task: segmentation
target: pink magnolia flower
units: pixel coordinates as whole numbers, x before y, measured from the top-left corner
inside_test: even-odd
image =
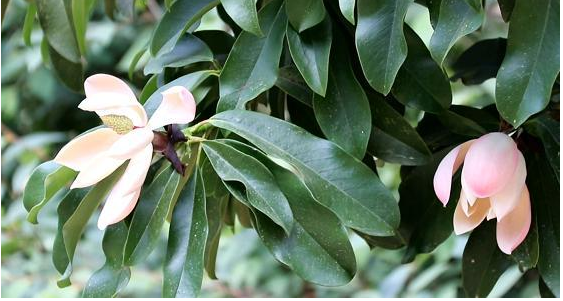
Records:
[[[496,234],[498,247],[505,253],[509,254],[523,241],[529,230],[531,222],[531,212],[529,192],[525,183],[527,172],[524,158],[513,140],[505,134],[497,132],[487,134],[477,139],[468,141],[458,146],[449,152],[440,163],[434,177],[434,190],[440,201],[446,206],[450,196],[452,176],[463,162],[464,164],[461,176],[462,189],[453,219],[454,231],[457,235],[465,233],[475,228],[485,219],[497,218],[497,229]]]
[[[108,196],[98,221],[98,227],[103,230],[109,225],[119,222],[127,216],[134,208],[140,195],[141,188],[151,163],[153,151],[152,141],[154,136],[153,130],[169,124],[184,124],[193,120],[195,116],[196,106],[193,96],[186,88],[179,86],[172,87],[162,93],[162,102],[149,120],[143,107],[137,100],[133,92],[125,82],[113,76],[104,74],[98,74],[87,78],[84,85],[86,97],[78,106],[82,110],[96,112],[108,127],[94,130],[75,138],[62,148],[53,161],[79,172],[70,188],[80,188],[94,185],[111,174],[126,161],[129,160],[126,170],[112,189]]]

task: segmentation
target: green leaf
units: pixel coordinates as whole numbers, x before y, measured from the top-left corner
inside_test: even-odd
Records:
[[[543,298],[556,298],[556,296],[552,293],[550,289],[546,284],[544,280],[540,277],[539,276],[538,283],[540,295]]]
[[[31,46],[31,35],[35,18],[37,11],[37,7],[35,3],[36,2],[30,2],[27,7],[22,33],[23,39],[26,46]]]
[[[167,298],[174,297],[196,297],[199,293],[203,277],[205,243],[207,239],[208,231],[206,212],[206,200],[204,184],[200,174],[196,167],[187,184],[180,194],[178,201],[174,209],[172,219],[170,225],[168,247],[164,265],[163,296]]]
[[[560,203],[559,198],[560,186],[548,163],[543,154],[537,153],[531,153],[526,155],[527,169],[528,170],[527,183],[530,193],[530,197],[532,205],[532,210],[536,213],[539,239],[539,251],[538,270],[544,282],[554,295],[560,297],[560,219],[559,215]]]
[[[287,25],[287,37],[290,53],[296,65],[309,87],[318,94],[325,96],[327,86],[329,67],[329,59],[332,37],[331,21],[328,16],[311,30],[299,33],[291,26]]]
[[[125,254],[124,261],[126,265],[131,266],[143,261],[152,251],[156,245],[158,239],[174,194],[181,176],[171,168],[167,168],[155,177],[154,181],[144,190],[135,209],[131,222],[125,248]]]
[[[37,216],[39,212],[55,194],[76,176],[76,172],[64,166],[59,165],[53,161],[47,161],[34,169],[26,185],[23,196],[23,202],[24,206],[29,213],[27,217],[28,221],[34,224],[37,224]]]
[[[259,37],[263,35],[260,26],[257,13],[255,0],[221,0],[221,4],[227,13],[233,20],[234,22],[244,30],[253,34]]]
[[[479,137],[488,132],[484,128],[475,121],[469,118],[463,116],[451,110],[447,110],[449,111],[444,111],[437,116],[441,123],[445,126],[451,131],[457,134],[473,137]]]
[[[277,165],[257,150],[239,142],[231,140],[220,140],[230,145],[265,164],[273,173],[279,186],[287,198],[295,217],[292,231],[287,237],[283,231],[262,214],[255,212],[257,220],[256,228],[261,238],[274,256],[290,267],[301,277],[307,281],[326,286],[336,286],[348,283],[353,277],[356,271],[356,263],[354,253],[348,238],[348,234],[341,221],[329,210],[320,205],[313,197],[305,185],[301,182],[297,176]]]
[[[336,39],[337,43],[333,46],[327,93],[324,98],[316,94],[313,99],[313,108],[315,113],[315,117],[320,127],[327,138],[339,146],[347,152],[359,159],[363,158],[365,154],[371,130],[371,119],[370,106],[367,98],[361,86],[356,79],[350,65],[349,57],[342,39]]]
[[[526,237],[522,243],[512,252],[511,256],[516,262],[519,266],[520,271],[524,272],[525,271],[536,267],[539,257],[539,243],[538,238],[537,217],[535,216],[535,212],[533,212],[531,225],[528,233]]]
[[[531,134],[539,138],[542,142],[544,151],[548,161],[558,182],[560,181],[560,123],[545,114],[543,114],[530,120],[524,124],[525,129]]]
[[[49,57],[55,72],[58,78],[69,88],[77,92],[82,91],[83,87],[84,80],[83,67],[80,62],[76,63],[68,60],[58,53],[54,48],[47,44]]]
[[[382,160],[403,165],[424,165],[431,159],[431,153],[425,143],[416,131],[403,116],[394,110],[385,100],[381,95],[374,95],[370,99],[371,112],[372,116],[371,120],[373,125],[367,147],[368,153]]]
[[[150,44],[150,50],[152,57],[160,53],[166,53],[171,51],[184,32],[188,31],[205,13],[219,4],[219,0],[192,0],[190,1],[175,1],[171,7],[164,13],[153,34]]]
[[[343,16],[353,25],[355,25],[355,17],[354,12],[355,8],[356,0],[339,0],[338,2],[340,10]]]
[[[207,159],[200,164],[202,177],[205,184],[206,209],[208,229],[208,233],[205,251],[205,268],[208,274],[211,279],[217,279],[215,272],[215,267],[217,252],[223,226],[222,220],[226,213],[230,194],[220,178],[214,170],[210,162]]]
[[[482,2],[479,0],[440,0],[439,13],[437,22],[429,44],[430,51],[435,61],[442,66],[449,51],[456,41],[462,37],[476,30],[481,26],[483,19],[483,13],[482,8],[476,9],[472,2]]]
[[[158,94],[154,94],[158,89],[159,80],[159,76],[164,75],[162,74],[153,74],[146,83],[141,92],[139,98],[139,102],[144,105],[153,94],[155,95],[155,99]],[[153,114],[156,109],[156,106],[153,110]]]
[[[237,39],[222,70],[219,80],[220,86],[220,98],[217,108],[217,112],[238,108],[244,108],[245,103],[255,98],[261,93],[269,89],[276,83],[278,70],[278,66],[283,46],[283,40],[285,33],[287,19],[282,1],[275,0],[270,2],[258,12],[261,27],[264,33],[264,37],[259,37],[247,32],[242,32]]]
[[[443,158],[453,147],[449,147],[434,154],[431,161],[426,165],[415,167],[408,175],[403,175],[399,189],[400,198],[399,203],[401,218],[400,232],[407,241],[407,249],[403,258],[403,263],[410,262],[414,259],[417,254],[424,253],[428,253],[432,251],[450,236],[453,230],[453,216],[460,191],[460,186],[459,181],[453,181],[453,188],[451,192],[449,201],[445,209],[436,196],[433,187],[433,181],[434,175],[439,164]]]
[[[506,22],[510,21],[511,16],[515,5],[516,0],[498,0],[498,2],[503,20]]]
[[[463,286],[466,293],[467,297],[486,297],[490,292],[499,278],[506,269],[510,266],[511,262],[508,256],[500,251],[497,246],[495,230],[496,222],[493,221],[484,222],[478,227],[472,231],[463,253],[462,264],[462,272]]]
[[[65,0],[37,0],[36,2],[40,24],[48,41],[50,46],[63,58],[68,61],[74,63],[80,63],[80,53],[71,20],[71,16],[67,15],[67,12],[65,8]]]
[[[473,85],[480,84],[488,79],[496,77],[506,52],[506,39],[502,38],[498,38],[494,39],[488,39],[479,41],[463,52],[451,67],[454,73],[451,79],[453,81],[461,79],[464,85]]]
[[[145,110],[149,118],[154,113],[160,104],[162,100],[162,92],[174,86],[182,86],[186,88],[191,92],[195,99],[196,103],[200,103],[203,99],[209,90],[208,88],[200,87],[200,86],[213,72],[205,69],[204,71],[198,71],[182,76],[159,88],[148,98],[144,105]]]
[[[178,41],[171,51],[163,54],[159,54],[155,57],[150,59],[145,66],[144,71],[144,75],[159,73],[163,72],[165,67],[183,67],[198,62],[209,62],[213,60],[213,54],[206,44],[198,38],[190,34],[184,34]]]
[[[130,268],[123,265],[123,253],[128,231],[127,225],[123,221],[116,224],[108,226],[104,234],[102,245],[106,260],[105,264],[89,278],[83,290],[82,297],[89,298],[115,297],[128,283],[131,275]]]
[[[403,32],[403,23],[408,7],[414,0],[382,0],[378,1],[368,0],[358,0],[357,8],[358,12],[358,21],[355,34],[355,42],[363,72],[370,85],[377,91],[387,96],[390,91],[398,71],[407,56],[407,44]]]
[[[98,208],[101,203],[106,197],[122,174],[125,169],[124,165],[91,188],[73,189],[66,195],[57,208],[58,218],[59,216],[57,234],[54,241],[53,248],[53,262],[57,270],[62,274],[61,278],[56,282],[59,287],[65,287],[71,285],[70,278],[73,268],[72,264],[75,250],[90,218]]]
[[[94,6],[95,2],[94,0],[71,0],[71,6],[72,14],[74,29],[75,29],[77,42],[80,54],[85,55],[86,53],[86,32],[88,21],[89,21],[90,13]]]
[[[227,145],[218,142],[208,141],[203,144],[203,149],[220,178],[225,182],[235,181],[243,184],[246,189],[245,198],[238,198],[241,202],[247,200],[246,206],[251,206],[259,210],[265,214],[284,229],[288,234],[291,230],[293,217],[287,200],[277,185],[273,176],[264,165],[257,160]]]
[[[322,22],[325,17],[326,11],[322,0],[286,0],[286,10],[289,21],[290,24],[300,33]]]
[[[408,47],[408,54],[405,61],[399,70],[391,91],[393,95],[398,101],[407,106],[434,113],[438,113],[449,107],[452,100],[452,93],[450,84],[446,76],[441,69],[432,58],[430,53],[421,39],[409,26],[405,26],[405,36]]]
[[[234,132],[255,145],[271,157],[284,161],[298,172],[300,177],[312,193],[316,200],[331,210],[342,220],[345,225],[369,234],[380,236],[392,236],[399,222],[398,206],[390,192],[370,169],[357,159],[348,154],[331,142],[315,137],[304,130],[287,122],[262,114],[254,112],[234,110],[217,114],[208,120],[213,125]]]
[[[279,74],[275,85],[287,94],[293,97],[308,106],[312,107],[312,101],[314,93],[310,90],[305,81],[295,66],[290,65],[283,67],[279,70]]]

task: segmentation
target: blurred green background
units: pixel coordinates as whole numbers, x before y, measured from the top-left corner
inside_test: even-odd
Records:
[[[94,114],[81,111],[76,107],[83,97],[66,88],[53,73],[41,52],[42,33],[36,20],[29,47],[23,43],[22,32],[27,4],[24,0],[11,0],[2,21],[1,52],[1,133],[2,160],[1,165],[1,253],[1,297],[78,297],[88,277],[104,263],[101,245],[102,233],[95,225],[96,216],[92,219],[77,250],[72,279],[74,285],[60,290],[55,284],[59,276],[51,262],[51,250],[57,227],[56,209],[62,193],[45,207],[39,217],[40,225],[32,225],[25,220],[26,213],[21,202],[23,189],[32,170],[41,162],[51,159],[61,146],[74,136],[89,128],[100,125]],[[420,255],[413,263],[401,264],[402,250],[391,251],[377,248],[371,250],[363,240],[351,233],[351,239],[356,253],[359,271],[353,281],[346,286],[334,288],[321,287],[306,283],[275,260],[261,243],[255,232],[236,225],[224,231],[218,254],[217,275],[220,280],[204,279],[201,296],[206,297],[450,297],[463,296],[461,285],[461,256],[467,237],[452,236],[431,254]],[[162,12],[157,1],[137,1],[136,17],[118,16],[112,21],[104,14],[102,1],[98,1],[87,30],[88,53],[86,74],[107,73],[126,79],[129,65],[134,56],[149,38],[154,22]],[[161,263],[165,254],[167,228],[163,229],[162,242],[144,264],[133,267],[131,280],[121,297],[160,297],[162,281]],[[539,297],[534,275],[521,274],[515,264],[505,272],[491,293],[490,297]],[[501,21],[496,1],[487,1],[487,21],[482,29],[460,41],[452,51],[449,59],[454,58],[476,41],[483,38],[506,37],[507,25]],[[494,78],[480,85],[467,87],[458,82],[452,83],[454,91],[454,103],[481,107],[494,102]],[[420,5],[412,5],[407,16],[407,21],[427,44],[432,33],[427,10]],[[380,175],[385,184],[396,191],[399,184],[399,165],[379,164]],[[205,16],[199,29],[223,27],[215,11]],[[142,67],[147,58],[141,58],[133,82],[139,92],[147,78],[142,76]],[[420,116],[419,112],[407,110],[406,114],[415,125]]]

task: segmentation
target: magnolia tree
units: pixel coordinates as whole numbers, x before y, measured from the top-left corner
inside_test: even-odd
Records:
[[[99,115],[101,125],[74,138],[60,150],[54,159],[37,166],[27,184],[23,200],[30,221],[36,224],[39,211],[57,192],[72,185],[58,206],[58,233],[53,246],[53,263],[62,276],[57,284],[61,287],[70,285],[75,250],[89,219],[102,207],[97,223],[104,235],[103,250],[107,262],[91,276],[84,289],[83,296],[115,296],[129,283],[130,267],[145,261],[156,245],[164,224],[170,223],[166,255],[163,264],[163,297],[197,296],[205,273],[215,279],[215,262],[222,228],[237,218],[243,226],[254,229],[273,257],[308,282],[326,286],[339,286],[350,282],[356,272],[356,258],[348,236],[354,231],[372,247],[395,249],[403,254],[405,263],[432,251],[452,234],[470,233],[463,254],[461,283],[467,296],[486,296],[509,264],[517,263],[521,271],[535,270],[542,296],[559,296],[559,1],[498,0],[501,16],[508,25],[508,36],[474,41],[452,59],[449,51],[495,16],[485,12],[485,0],[356,0],[170,0],[150,5],[163,11],[143,49],[131,60],[129,79],[137,78],[135,86],[111,74],[90,74],[85,80],[88,22],[95,0],[29,0],[23,35],[28,39],[36,14],[43,32],[42,52],[62,81],[70,88],[86,95],[76,108]],[[466,86],[478,84],[496,77],[495,103],[482,107],[452,105],[452,82],[460,80]],[[409,8],[416,5],[428,10],[433,31],[428,44],[404,20]],[[378,168],[386,162],[401,165],[398,198],[378,178]],[[134,0],[104,1],[107,14],[133,16],[140,11]],[[217,14],[224,30],[206,30],[198,25],[209,12]]]

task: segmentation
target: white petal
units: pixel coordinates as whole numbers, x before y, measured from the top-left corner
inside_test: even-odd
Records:
[[[113,143],[119,139],[119,135],[109,128],[101,128],[84,134],[73,139],[60,150],[54,160],[55,162],[77,171],[81,171],[86,166],[95,158],[110,148]]]
[[[112,158],[105,156],[105,153],[102,154],[96,157],[92,160],[81,170],[72,184],[70,189],[87,187],[97,183],[108,176],[126,161]]]
[[[129,159],[131,158],[151,144],[154,134],[150,129],[146,128],[139,128],[133,130],[125,135],[121,135],[108,151],[108,156],[117,159]]]

